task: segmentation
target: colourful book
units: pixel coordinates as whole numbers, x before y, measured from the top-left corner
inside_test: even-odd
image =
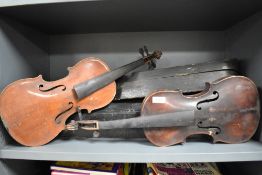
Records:
[[[148,175],[157,175],[157,171],[155,167],[154,167],[152,163],[147,163],[147,169]]]
[[[58,171],[53,171],[52,170],[51,175],[90,175],[90,173],[78,173],[72,172]]]
[[[195,175],[195,174],[191,168],[187,163],[153,163],[154,168],[155,167],[157,174],[158,175]]]
[[[51,166],[51,170],[53,171],[66,172],[85,174],[96,175],[117,175],[117,174],[120,164],[112,163],[95,163],[77,162],[71,162],[59,161],[54,164],[56,165]]]
[[[218,169],[214,168],[210,163],[153,163],[151,167],[154,169],[154,173],[155,171],[157,175],[221,175]]]
[[[221,175],[217,167],[216,166],[216,165],[209,163],[189,163],[189,165],[192,169],[196,175]]]

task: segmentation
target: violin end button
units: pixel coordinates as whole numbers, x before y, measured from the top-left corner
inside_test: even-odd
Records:
[[[93,132],[93,137],[96,138],[98,138],[100,136],[100,132],[96,131]]]

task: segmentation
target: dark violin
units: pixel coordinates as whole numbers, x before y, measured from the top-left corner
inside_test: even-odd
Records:
[[[104,107],[112,101],[116,93],[116,84],[114,81],[126,73],[146,63],[150,62],[154,59],[159,59],[162,53],[160,51],[156,51],[151,54],[144,55],[141,59],[119,68],[112,71],[109,68],[102,60],[95,58],[90,58],[84,59],[79,62],[73,67],[68,68],[69,74],[65,77],[59,80],[50,82],[43,80],[41,75],[37,77],[18,80],[12,83],[5,88],[1,94],[0,99],[0,115],[5,127],[11,136],[18,142],[27,146],[39,146],[47,143],[56,137],[61,131],[65,129],[65,122],[72,114],[82,109],[86,109],[89,112]]]
[[[167,146],[180,143],[185,141],[187,137],[197,134],[203,134],[210,135],[213,139],[214,142],[234,143],[239,143],[248,141],[254,134],[258,126],[260,117],[260,109],[258,92],[256,86],[251,80],[246,77],[240,76],[229,76],[211,83],[206,83],[206,89],[194,95],[184,95],[181,91],[175,90],[161,90],[152,93],[144,99],[141,111],[141,117],[127,119],[107,121],[82,121],[77,124],[84,129],[91,130],[123,128],[144,128],[145,135],[148,140],[155,145],[160,146]]]

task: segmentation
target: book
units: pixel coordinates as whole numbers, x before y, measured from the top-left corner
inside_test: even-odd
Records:
[[[121,164],[113,163],[95,163],[77,162],[73,162],[59,161],[52,165],[51,168],[52,172],[57,173],[55,174],[60,175],[62,172],[67,173],[79,173],[80,175],[84,174],[97,175],[117,175],[120,165]]]
[[[146,166],[154,171],[152,173],[150,172],[152,175],[221,175],[221,174],[218,169],[214,164],[206,163],[153,163],[153,164]]]
[[[152,163],[147,163],[147,174],[150,175],[157,175],[157,171],[155,167],[154,167]]]
[[[90,173],[80,173],[72,172],[58,171],[53,171],[52,170],[51,175],[90,175]]]
[[[155,166],[155,170],[157,174],[158,175],[195,175],[193,171],[190,166],[186,163],[153,163],[154,168]]]
[[[218,169],[216,165],[213,163],[214,164],[208,163],[190,163],[189,165],[196,175],[221,175],[221,174]]]
[[[130,173],[130,164],[128,163],[124,163],[123,166],[123,171],[124,175],[129,175]]]

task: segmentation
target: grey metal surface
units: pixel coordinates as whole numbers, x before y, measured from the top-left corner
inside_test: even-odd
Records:
[[[232,1],[226,0],[176,0],[168,0],[164,1],[160,0],[106,0],[104,1],[94,1],[66,3],[49,4],[21,6],[6,8],[1,8],[0,12],[31,25],[40,30],[48,33],[57,34],[65,33],[110,32],[158,31],[205,30],[223,30],[231,26],[241,20],[253,14],[262,8],[262,0],[254,0],[250,1],[244,0]]]
[[[101,139],[85,139],[68,140],[57,140],[44,146],[29,148],[31,147],[17,146],[10,145],[0,150],[0,157],[3,158],[13,159],[11,158],[19,159],[50,160],[84,161],[89,162],[215,162],[238,161],[255,161],[262,160],[262,144],[257,142],[252,141],[240,144],[217,144],[198,142],[188,142],[183,145],[179,145],[167,147],[157,147],[144,140],[137,140]]]
[[[27,77],[33,77],[41,73],[43,74],[44,78],[49,79],[49,68],[48,45],[48,38],[40,33],[34,31],[28,27],[23,26],[21,24],[0,16],[0,54],[1,52],[0,61],[0,91],[7,85],[15,80]]]
[[[261,34],[262,26],[262,11],[247,20],[245,20],[229,29],[226,32],[226,51],[225,53],[227,57],[235,57],[241,59],[243,62],[243,72],[245,73],[256,82],[258,86],[262,87],[262,76],[261,69],[260,65],[262,65],[262,46],[261,48],[262,42],[262,32]]]

